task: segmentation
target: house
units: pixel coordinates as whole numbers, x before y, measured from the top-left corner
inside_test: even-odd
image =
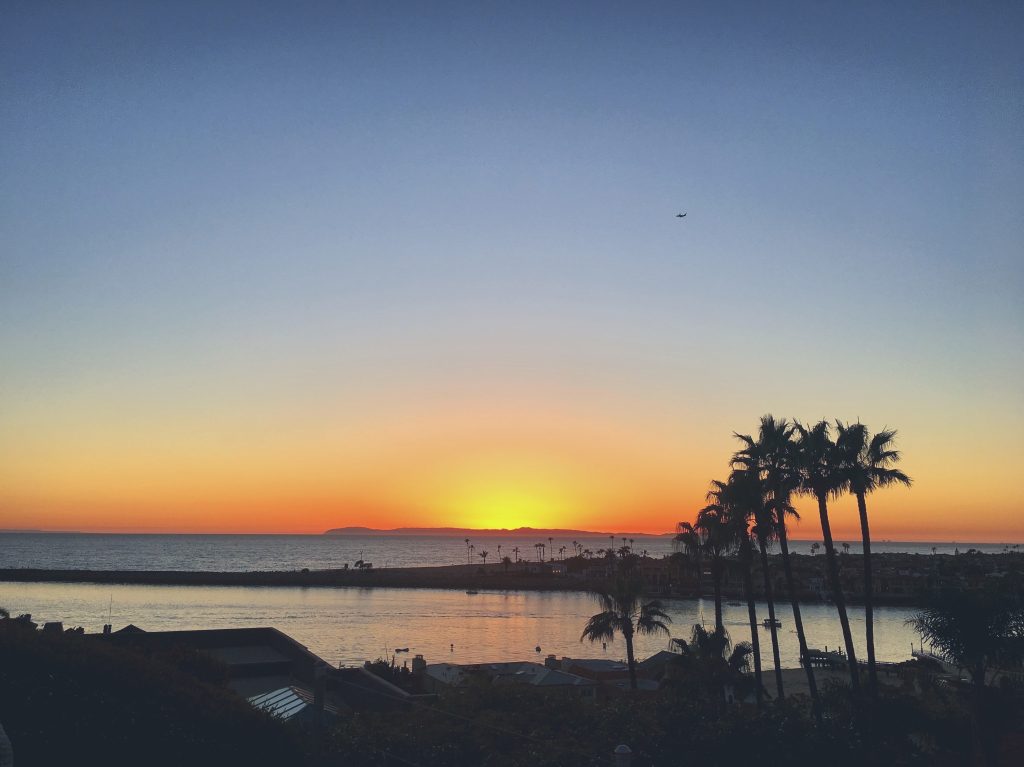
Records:
[[[291,637],[274,628],[251,628],[148,632],[133,626],[126,630],[93,636],[100,640],[144,651],[192,650],[213,659],[226,667],[229,687],[254,705],[290,718],[299,715],[304,719],[325,714],[332,715],[355,710],[387,710],[409,704],[415,696],[362,668],[334,668]]]
[[[427,664],[422,672],[425,688],[435,692],[469,686],[475,683],[496,686],[527,686],[584,698],[595,698],[598,685],[596,681],[537,663],[524,661],[459,665],[448,663]]]

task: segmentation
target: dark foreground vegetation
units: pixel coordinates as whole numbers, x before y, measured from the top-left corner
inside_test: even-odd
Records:
[[[633,767],[688,764],[843,765],[1014,765],[1024,745],[1021,689],[1008,683],[979,687],[941,681],[925,664],[905,663],[896,683],[882,685],[876,700],[854,695],[846,683],[821,685],[822,722],[817,724],[805,696],[752,703],[751,678],[727,644],[700,630],[668,670],[659,691],[608,692],[588,700],[557,691],[476,682],[444,694],[384,710],[347,711],[318,725],[284,723],[257,711],[227,688],[223,667],[203,655],[174,651],[147,654],[72,633],[49,634],[0,618],[0,719],[13,745],[17,767],[64,764],[146,765],[292,765],[296,767],[419,765],[423,767],[610,765],[615,747],[625,743],[633,750]],[[377,663],[374,671],[415,688],[409,673]],[[733,703],[725,696],[735,686]]]
[[[634,766],[697,764],[726,765],[957,765],[971,762],[970,718],[955,690],[932,690],[925,696],[902,690],[888,691],[872,706],[858,709],[845,686],[824,686],[823,698],[826,714],[823,725],[816,725],[805,700],[790,700],[758,710],[754,706],[722,704],[715,698],[696,696],[684,677],[677,684],[648,695],[622,696],[595,702],[548,697],[528,689],[476,689],[442,699],[436,706],[411,710],[400,719],[380,714],[359,714],[340,725],[324,743],[324,755],[344,755],[345,765],[413,764],[450,767],[485,764],[493,767],[610,765],[615,747],[625,743],[632,749]],[[1013,765],[1024,741],[1018,732],[1013,738],[1001,734],[995,764]],[[997,704],[1007,706],[1008,696]]]

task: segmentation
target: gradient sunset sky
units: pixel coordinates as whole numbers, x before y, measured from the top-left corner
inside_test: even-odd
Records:
[[[587,3],[527,2],[51,3],[5,2],[0,29],[0,527],[120,531],[317,532],[340,525],[538,526],[665,532],[700,508],[709,480],[726,476],[733,431],[753,431],[763,413],[809,420],[837,418],[896,428],[914,488],[882,492],[870,501],[876,538],[1024,542],[1024,48],[1022,3]],[[836,504],[835,535],[857,536],[853,503]],[[812,511],[794,535],[820,536]]]

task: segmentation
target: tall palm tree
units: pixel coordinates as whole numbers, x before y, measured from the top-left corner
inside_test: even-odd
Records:
[[[707,500],[718,507],[733,537],[740,566],[747,604],[755,678],[755,690],[757,705],[761,707],[763,700],[763,684],[757,616],[752,576],[753,548],[751,540],[750,522],[757,499],[760,495],[759,483],[749,481],[756,478],[734,471],[728,482],[714,481],[707,495]]]
[[[483,561],[484,565],[486,565],[486,561],[488,556],[489,556],[489,552],[485,550],[482,551],[478,553],[478,555]]]
[[[800,479],[793,440],[794,426],[785,419],[777,419],[770,414],[762,417],[756,441],[750,435],[734,434],[743,446],[732,458],[732,466],[756,473],[763,482],[768,493],[777,537],[779,542],[785,577],[798,639],[800,654],[806,674],[813,712],[818,722],[822,719],[820,698],[812,665],[808,662],[809,654],[789,551],[786,518],[792,516],[799,518],[791,502],[792,493],[799,487]]]
[[[796,433],[796,453],[801,475],[800,492],[814,496],[817,502],[826,553],[827,566],[833,600],[839,614],[851,680],[851,689],[857,694],[860,690],[858,668],[844,596],[840,579],[837,557],[828,515],[828,500],[830,496],[837,496],[844,490],[845,480],[840,470],[839,455],[835,444],[831,439],[829,423],[823,420],[808,428],[798,422],[793,423]]]
[[[715,610],[715,627],[719,630],[724,630],[722,610],[722,581],[726,566],[726,558],[730,551],[733,543],[730,529],[728,528],[724,512],[715,504],[711,504],[701,509],[693,527],[699,532],[702,543],[701,547],[709,560],[712,574]]]
[[[520,550],[518,546],[517,546],[512,549],[512,550],[515,555],[515,562],[518,563],[519,561],[519,556]]]
[[[910,477],[892,466],[900,460],[900,453],[894,448],[896,431],[884,429],[873,436],[869,435],[867,427],[860,423],[846,425],[836,421],[836,444],[839,457],[839,466],[848,490],[857,498],[862,536],[864,572],[864,590],[866,641],[868,660],[868,682],[870,694],[875,698],[878,688],[873,628],[873,601],[871,545],[866,499],[866,495],[877,489],[899,484],[909,487],[912,483]]]
[[[777,536],[777,527],[774,520],[774,513],[770,503],[762,493],[754,510],[754,522],[753,531],[759,550],[764,590],[768,611],[768,618],[775,671],[777,694],[780,700],[784,698],[784,687],[781,664],[774,596],[768,558],[768,546]]]
[[[631,689],[637,689],[633,640],[635,634],[648,635],[659,633],[669,634],[667,623],[672,623],[670,618],[663,610],[659,600],[642,602],[639,582],[619,574],[605,589],[593,592],[603,610],[589,619],[581,635],[580,641],[587,639],[592,642],[613,640],[616,633],[621,633],[626,644],[627,660]]]

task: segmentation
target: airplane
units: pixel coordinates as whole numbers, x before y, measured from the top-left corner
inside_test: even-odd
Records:
[[[683,218],[688,214],[684,213],[680,213],[675,215],[675,217],[679,218]]]

